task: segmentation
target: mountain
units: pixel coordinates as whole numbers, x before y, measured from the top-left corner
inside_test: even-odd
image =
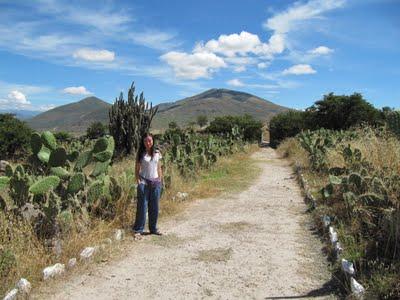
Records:
[[[40,111],[19,110],[18,110],[0,110],[0,114],[4,114],[8,113],[16,115],[15,116],[15,117],[21,120],[25,120],[33,117],[41,113]]]
[[[210,89],[200,94],[174,102],[159,104],[157,113],[153,120],[152,129],[159,130],[167,128],[169,123],[174,121],[180,126],[185,126],[191,122],[196,122],[198,115],[206,115],[210,122],[217,116],[232,115],[239,115],[248,114],[265,123],[270,120],[273,115],[289,109],[253,95],[247,93],[225,89]],[[88,97],[78,102],[60,106],[40,114],[27,121],[32,128],[39,130],[68,131],[77,134],[85,133],[87,127],[93,122],[97,121],[108,124],[108,109],[112,105],[95,97]]]
[[[66,131],[77,134],[84,133],[89,125],[94,122],[99,121],[104,123],[108,123],[108,109],[112,105],[96,97],[88,97],[78,102],[60,106],[42,113],[26,121],[31,128],[41,131],[45,130],[58,131]]]
[[[195,122],[198,115],[206,115],[209,121],[213,120],[216,116],[231,115],[239,115],[248,114],[265,123],[271,119],[273,115],[283,111],[288,110],[288,108],[277,105],[271,102],[250,94],[238,91],[223,89],[210,89],[200,94],[174,102],[160,104],[158,111],[152,123],[152,128],[157,129],[167,128],[170,122],[175,121],[179,126],[184,126],[191,122]]]

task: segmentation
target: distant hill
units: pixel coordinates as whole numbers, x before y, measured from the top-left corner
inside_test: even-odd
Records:
[[[10,113],[15,115],[15,117],[21,120],[25,120],[33,117],[41,113],[40,111],[19,110],[18,110],[0,110],[0,114]]]
[[[197,116],[205,114],[210,122],[217,116],[232,115],[239,115],[248,114],[265,123],[271,119],[273,115],[289,109],[253,95],[247,93],[225,89],[210,89],[200,94],[174,102],[158,104],[158,112],[153,120],[152,129],[161,130],[167,128],[169,123],[174,121],[180,126],[185,126],[191,122],[196,122]],[[77,134],[85,133],[87,127],[93,122],[97,121],[108,124],[108,110],[111,104],[95,97],[88,97],[78,102],[60,106],[40,114],[27,121],[30,126],[37,130],[68,131]]]
[[[184,126],[191,122],[196,121],[197,116],[202,115],[207,115],[209,122],[218,116],[229,115],[239,115],[248,114],[265,123],[271,119],[273,115],[283,111],[288,110],[288,108],[277,105],[271,102],[247,93],[225,89],[210,89],[200,94],[171,103],[164,103],[159,105],[159,110],[152,123],[153,128],[158,129],[167,128],[170,121],[175,121],[179,126]]]
[[[26,121],[31,128],[41,131],[45,130],[58,131],[66,131],[77,134],[84,133],[89,125],[95,121],[99,121],[104,123],[108,123],[108,109],[112,105],[96,97],[88,97],[78,102],[60,106],[42,113]]]

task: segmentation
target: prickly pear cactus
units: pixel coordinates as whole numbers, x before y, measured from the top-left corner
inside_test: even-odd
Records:
[[[41,179],[36,182],[31,186],[30,185],[29,192],[30,192],[34,195],[41,195],[45,194],[49,191],[53,190],[54,189],[58,186],[60,182],[60,178],[57,176],[49,176]]]

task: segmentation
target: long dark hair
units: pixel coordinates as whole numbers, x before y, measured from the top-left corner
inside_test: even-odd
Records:
[[[144,144],[144,139],[148,137],[151,137],[153,141],[153,144],[151,148],[150,153],[153,160],[154,152],[155,154],[154,143],[154,139],[153,135],[149,133],[146,133],[142,136],[138,152],[137,153],[136,161],[139,162],[140,162],[146,153],[146,148]]]

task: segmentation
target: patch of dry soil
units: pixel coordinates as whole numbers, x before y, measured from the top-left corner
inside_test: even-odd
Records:
[[[325,259],[321,254],[322,245],[309,229],[309,216],[305,213],[307,209],[291,168],[285,160],[279,159],[272,149],[265,148],[253,155],[262,169],[261,174],[248,189],[238,194],[228,195],[219,198],[196,200],[180,215],[161,224],[160,228],[166,235],[159,237],[146,235],[141,241],[132,241],[124,258],[96,267],[88,274],[79,275],[62,282],[58,282],[56,286],[36,297],[58,299],[204,299],[334,299],[329,282],[330,278]]]

